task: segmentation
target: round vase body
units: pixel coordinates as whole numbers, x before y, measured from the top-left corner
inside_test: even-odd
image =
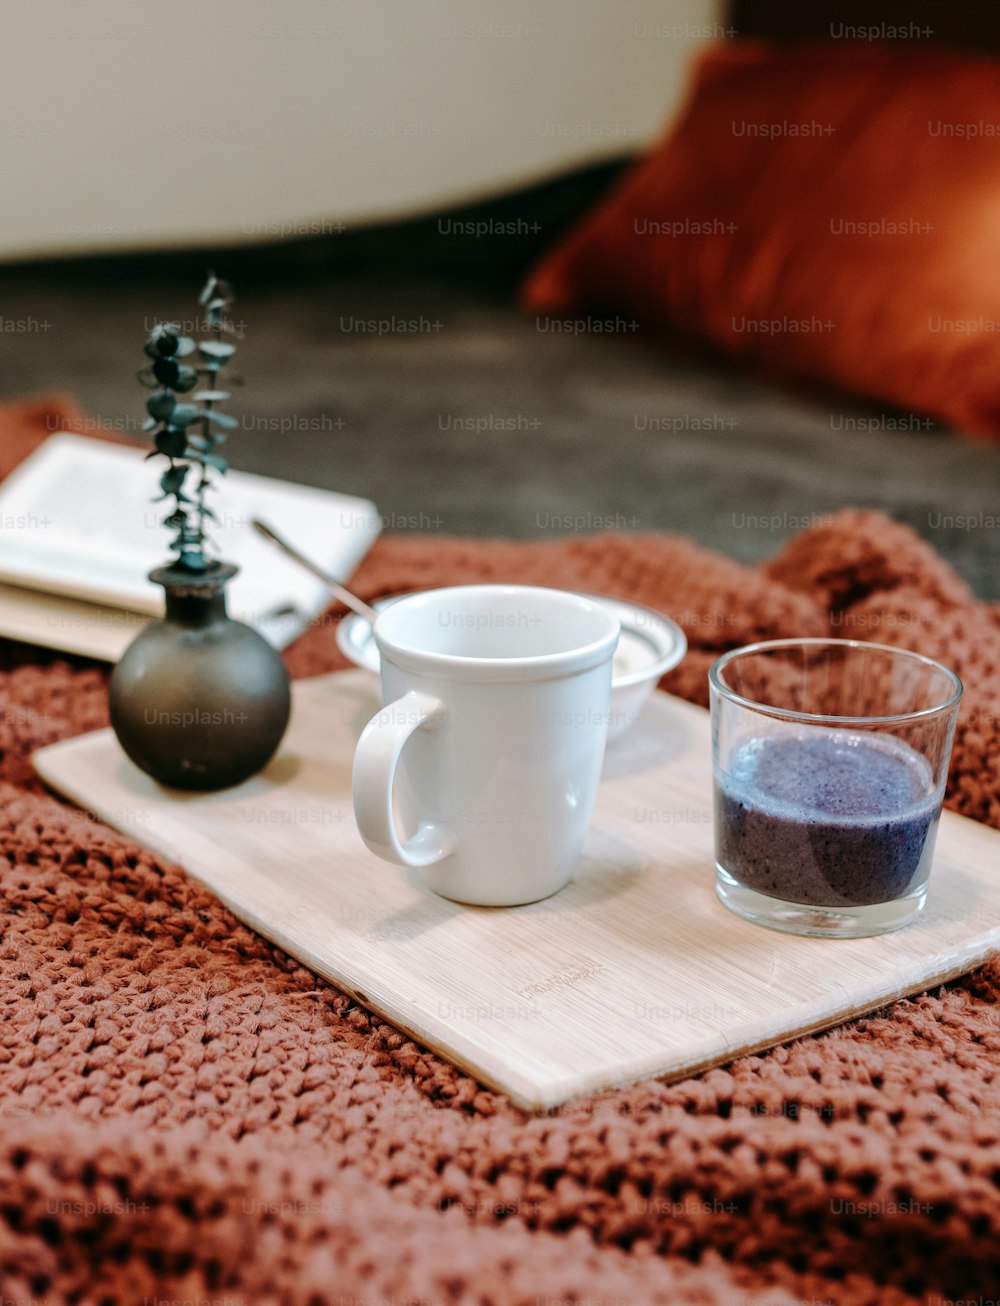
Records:
[[[109,698],[111,724],[124,751],[138,767],[163,785],[190,790],[213,790],[235,785],[259,771],[272,757],[286,729],[290,712],[290,680],[280,655],[261,635],[245,624],[227,617],[224,586],[237,569],[219,564],[202,574],[192,574],[176,567],[159,568],[149,578],[165,587],[167,615],[138,634],[111,675]]]

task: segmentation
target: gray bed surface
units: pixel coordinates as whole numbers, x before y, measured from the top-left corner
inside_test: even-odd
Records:
[[[3,334],[2,393],[8,397],[57,388],[72,391],[90,413],[139,439],[143,395],[135,379],[145,332],[155,319],[188,318],[207,264],[236,281],[245,336],[237,357],[245,382],[236,408],[242,423],[227,447],[235,467],[374,498],[389,529],[531,538],[613,529],[675,531],[745,562],[767,558],[801,528],[846,505],[881,508],[928,539],[984,598],[1000,599],[1000,447],[969,442],[915,417],[856,402],[818,398],[759,381],[719,362],[657,351],[633,341],[627,327],[616,335],[566,334],[517,312],[513,291],[524,268],[613,179],[620,165],[609,165],[462,212],[364,232],[346,232],[278,248],[201,251],[15,266],[0,269],[3,317],[34,320],[38,329]],[[514,236],[459,235],[448,222],[484,219],[518,223]]]

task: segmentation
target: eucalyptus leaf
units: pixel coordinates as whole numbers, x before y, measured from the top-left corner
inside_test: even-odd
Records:
[[[163,357],[173,357],[177,352],[179,340],[177,335],[172,331],[168,329],[163,329],[156,337],[155,343],[158,354]]]
[[[209,411],[204,414],[207,419],[210,423],[226,430],[233,430],[238,428],[239,424],[238,420],[229,414],[213,411]]]
[[[196,371],[189,366],[181,364],[177,368],[177,376],[172,388],[181,393],[186,393],[194,388],[198,381],[198,375]]]
[[[184,427],[203,417],[204,413],[197,405],[190,403],[177,404],[172,413],[170,419],[171,425]]]
[[[177,383],[180,367],[172,358],[165,358],[161,357],[154,362],[152,368],[153,374],[162,385],[177,389]]]
[[[198,344],[199,353],[207,361],[224,361],[231,357],[236,351],[236,346],[228,342],[222,341],[205,341]]]
[[[149,338],[155,342],[165,335],[176,337],[180,334],[180,327],[178,323],[171,321],[157,322],[152,329]]]
[[[180,336],[177,343],[176,356],[180,358],[186,357],[195,351],[196,343],[191,337],[184,336]]]
[[[169,390],[163,389],[155,392],[148,397],[146,403],[147,412],[154,418],[160,420],[169,419],[176,405],[176,398]]]
[[[223,402],[232,397],[230,391],[219,389],[204,389],[196,392],[192,397],[196,402]]]
[[[185,430],[166,427],[157,434],[155,442],[159,452],[171,457],[184,457],[187,443]]]
[[[186,465],[172,465],[162,475],[160,481],[161,489],[167,494],[174,494],[181,490],[189,470]]]

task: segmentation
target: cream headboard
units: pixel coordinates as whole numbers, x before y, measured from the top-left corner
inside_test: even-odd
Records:
[[[254,240],[324,230],[328,223],[403,215],[469,197],[481,197],[579,163],[630,151],[657,133],[677,99],[685,69],[700,43],[723,32],[712,0],[274,0],[33,0],[7,9],[0,52],[0,259],[87,249],[152,247],[218,239]]]

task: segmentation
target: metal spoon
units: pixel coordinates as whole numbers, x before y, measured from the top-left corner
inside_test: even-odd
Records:
[[[252,526],[263,538],[276,547],[322,582],[340,602],[369,622],[374,623],[378,614],[374,608],[348,590],[338,581],[326,573],[315,563],[300,552],[271,527],[259,519],[252,519]]]

